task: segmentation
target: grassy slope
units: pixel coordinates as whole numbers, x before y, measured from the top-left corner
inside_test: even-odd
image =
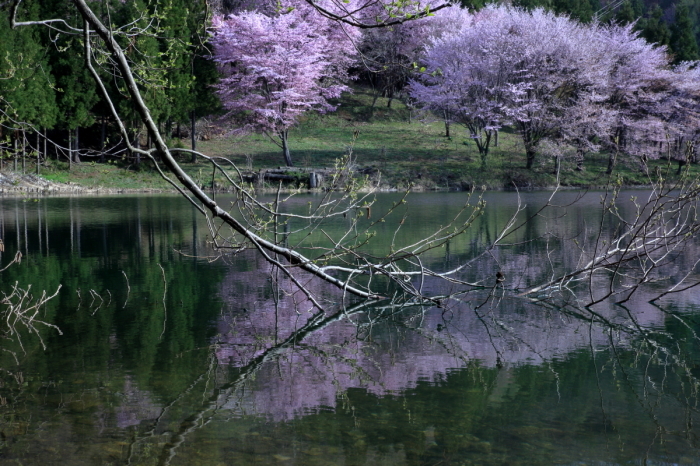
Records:
[[[426,189],[464,189],[473,186],[497,189],[514,186],[544,187],[556,184],[552,160],[542,156],[533,171],[524,169],[524,151],[519,137],[507,130],[500,133],[499,146],[492,148],[484,170],[475,145],[467,138],[466,130],[459,126],[452,126],[452,138],[444,137],[445,126],[440,122],[408,121],[409,111],[403,104],[395,100],[390,108],[386,108],[387,99],[380,98],[372,109],[372,97],[367,90],[359,89],[353,94],[344,97],[337,112],[326,115],[310,115],[290,132],[290,146],[296,167],[309,168],[332,167],[335,160],[347,153],[355,132],[360,131],[353,152],[358,168],[371,168],[373,173],[380,173],[383,187],[405,188],[410,183]],[[157,188],[167,189],[167,185],[152,169],[125,170],[113,165],[83,163],[74,167],[69,175],[66,165],[53,162],[53,168],[43,172],[47,178],[58,181],[72,181],[81,185],[121,189]],[[283,162],[281,150],[264,135],[222,136],[198,143],[198,149],[207,155],[227,157],[243,169],[251,164],[253,170],[280,166]],[[604,172],[607,165],[607,156],[603,154],[588,154],[584,171],[576,171],[572,163],[563,161],[560,182],[565,186],[597,187],[607,184],[609,178]],[[614,174],[620,176],[625,185],[642,185],[648,183],[636,160],[621,158]],[[211,170],[201,163],[196,165],[183,162],[183,167],[204,186],[210,184]],[[652,169],[660,168],[675,173],[675,166],[669,168],[663,160],[649,164]]]

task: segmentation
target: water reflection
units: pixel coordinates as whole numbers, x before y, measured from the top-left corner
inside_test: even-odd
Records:
[[[539,239],[480,259],[464,272],[467,279],[491,276],[487,287],[437,308],[350,302],[309,276],[303,282],[332,306],[326,314],[315,311],[304,294],[251,250],[210,263],[205,224],[182,199],[167,197],[12,199],[0,200],[0,232],[7,248],[0,265],[4,265],[16,249],[24,252],[23,263],[0,274],[3,290],[16,281],[40,290],[63,285],[60,295],[42,311],[44,319],[59,326],[64,333],[41,329],[48,348],[45,352],[31,334],[7,341],[0,356],[0,462],[86,464],[549,464],[650,462],[656,464],[697,463],[697,395],[700,357],[696,337],[697,295],[690,292],[651,305],[643,293],[625,307],[606,306],[589,313],[522,300],[514,291],[552,273],[552,269],[580,260],[574,251],[554,257],[549,253],[571,238],[593,238],[598,201],[587,199],[566,210],[540,217],[518,235]],[[469,234],[427,257],[446,268],[471,260],[512,214],[515,200],[510,193],[494,193],[488,200],[493,206]],[[415,196],[407,223],[398,240],[406,242],[448,219],[463,200],[458,194]],[[677,274],[693,260],[686,257],[670,265],[668,274]],[[503,266],[508,281],[499,287],[492,272]],[[534,194],[525,200],[534,209],[545,194]],[[379,200],[387,205],[395,199],[390,195]],[[437,291],[445,284],[427,283]],[[545,235],[557,226],[558,236]]]

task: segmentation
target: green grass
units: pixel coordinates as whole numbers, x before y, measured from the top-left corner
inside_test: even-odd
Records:
[[[401,102],[394,100],[390,109],[386,107],[387,99],[380,98],[372,109],[372,95],[365,89],[356,89],[354,93],[343,98],[337,112],[325,115],[309,115],[289,135],[292,158],[296,166],[304,168],[332,167],[335,160],[348,153],[355,132],[360,131],[352,151],[359,168],[380,174],[383,187],[404,188],[411,184],[427,189],[466,189],[472,186],[496,189],[518,187],[546,187],[556,185],[553,160],[540,155],[532,171],[525,169],[525,151],[520,137],[507,128],[500,132],[498,147],[492,147],[484,168],[475,144],[467,136],[466,129],[454,124],[451,129],[452,138],[446,138],[444,124],[439,121],[422,121],[415,118],[409,123],[409,111]],[[222,137],[199,143],[198,149],[208,154],[227,157],[243,168],[250,159],[254,169],[267,168],[283,165],[281,150],[265,136],[252,134],[244,137]],[[611,179],[606,173],[608,154],[587,154],[583,171],[578,171],[572,161],[563,161],[560,173],[561,184],[565,186],[588,187],[605,186]],[[618,176],[628,185],[647,185],[649,181],[637,160],[630,157],[620,157],[613,175]],[[664,161],[650,161],[649,166],[651,173],[658,169],[666,170],[674,177],[676,167]]]
[[[539,155],[532,171],[525,169],[525,153],[520,137],[507,128],[500,132],[498,147],[492,147],[484,167],[474,142],[467,138],[466,129],[453,124],[450,138],[445,137],[445,127],[441,121],[422,121],[414,117],[409,124],[409,111],[401,102],[394,100],[390,109],[385,98],[377,99],[376,106],[372,106],[373,96],[365,89],[356,89],[354,93],[343,97],[337,111],[326,115],[310,114],[290,131],[289,141],[293,161],[299,168],[332,168],[336,160],[350,151],[354,135],[358,135],[352,150],[355,165],[372,177],[381,187],[402,189],[411,185],[420,189],[467,189],[473,186],[494,189],[555,186],[556,182],[553,160]],[[74,164],[70,173],[67,164],[52,161],[42,174],[50,180],[111,189],[170,189],[168,185],[147,162],[138,167],[90,163]],[[264,135],[228,136],[224,127],[221,135],[198,143],[198,150],[208,155],[227,157],[244,170],[250,162],[254,171],[283,165],[282,150]],[[573,162],[564,160],[560,173],[560,181],[563,186],[596,187],[607,185],[611,178],[606,174],[607,154],[587,154],[583,171],[577,171]],[[620,178],[625,185],[647,185],[649,181],[636,158],[620,157],[612,178]],[[181,155],[182,166],[201,186],[211,186],[211,170],[205,163],[191,164],[188,155]],[[676,166],[663,161],[653,161],[649,163],[650,171],[664,170],[670,178],[675,176]],[[188,141],[174,140],[173,146],[188,147]],[[217,177],[217,184],[224,185],[223,177]],[[698,174],[697,166],[692,166],[693,174]]]
[[[142,190],[146,189],[165,190],[170,189],[169,184],[159,176],[156,171],[144,165],[143,169],[139,170],[127,169],[116,164],[102,164],[89,162],[77,164],[72,164],[70,171],[68,163],[51,160],[47,167],[42,167],[41,176],[51,181],[63,183],[73,183],[90,188],[102,188],[116,190]]]

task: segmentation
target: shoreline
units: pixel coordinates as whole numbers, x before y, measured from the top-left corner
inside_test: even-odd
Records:
[[[18,197],[30,195],[45,196],[121,195],[126,194],[178,194],[177,189],[149,188],[124,188],[92,187],[84,186],[74,182],[64,183],[52,181],[34,174],[21,174],[9,173],[0,173],[0,197]],[[483,192],[514,191],[526,192],[531,191],[552,191],[556,189],[569,191],[576,190],[607,190],[607,186],[601,185],[593,186],[532,186],[517,188],[486,188]],[[468,192],[470,189],[462,189],[427,187],[419,185],[411,188],[412,192],[420,193],[437,192]],[[282,188],[280,192],[289,193],[297,191],[301,193],[320,193],[326,191],[322,188],[308,189]],[[406,192],[406,188],[391,187],[383,186],[373,190],[379,193]],[[651,185],[624,185],[624,189],[649,189]],[[279,188],[257,188],[256,191],[262,193],[275,193]],[[233,192],[233,190],[215,190],[209,189],[204,190],[209,193],[224,194]],[[366,193],[369,190],[361,190]]]

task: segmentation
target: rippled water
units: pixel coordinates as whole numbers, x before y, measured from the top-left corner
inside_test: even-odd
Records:
[[[667,347],[658,347],[640,334],[608,329],[574,313],[532,306],[516,292],[579,260],[570,238],[582,241],[598,236],[600,195],[591,192],[576,204],[537,217],[518,233],[511,245],[474,263],[462,277],[471,280],[505,270],[507,286],[498,300],[478,292],[447,308],[407,308],[397,312],[378,306],[330,307],[324,316],[313,315],[305,297],[252,250],[220,258],[208,244],[206,222],[180,197],[167,196],[0,199],[1,269],[21,250],[23,260],[0,274],[0,290],[7,294],[14,284],[33,293],[61,291],[36,315],[38,335],[24,329],[19,336],[6,333],[0,355],[0,464],[295,464],[299,465],[634,464],[698,464],[697,414],[699,364],[697,311],[698,297],[692,291],[652,306],[643,294],[625,308],[607,305],[596,311],[622,326],[631,312],[642,326],[667,332]],[[426,255],[432,267],[446,269],[476,256],[507,222],[519,201],[514,193],[489,193],[487,211],[464,236]],[[448,222],[466,199],[463,193],[411,195],[404,226],[393,235],[403,213],[377,226],[378,239],[389,237],[403,245]],[[693,245],[666,270],[671,278],[692,267],[697,248]],[[550,193],[522,194],[526,215],[534,214]],[[329,301],[342,301],[335,291],[307,276],[308,286]],[[374,215],[400,198],[389,194],[379,196]],[[325,227],[329,232],[346,228],[348,220],[339,218]],[[290,209],[303,209],[315,196],[299,196]],[[388,239],[373,245],[378,254],[389,248]],[[562,193],[557,199],[563,206],[576,193]],[[437,291],[445,284],[427,283]]]

